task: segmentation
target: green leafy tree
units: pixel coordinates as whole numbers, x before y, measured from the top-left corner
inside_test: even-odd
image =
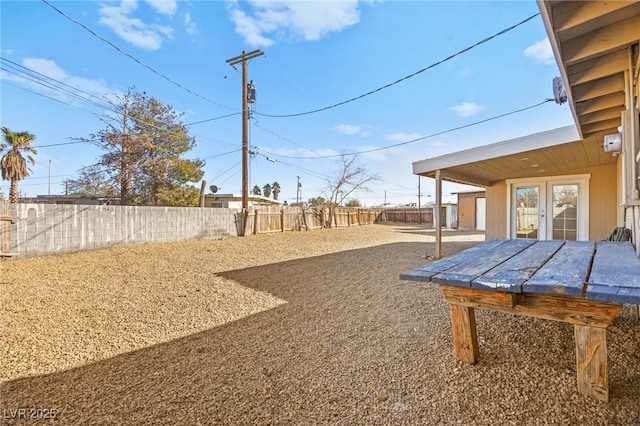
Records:
[[[274,200],[278,200],[279,193],[281,192],[280,184],[277,181],[272,184],[272,188],[273,196]]]
[[[263,189],[263,193],[265,197],[269,198],[271,195],[272,189],[270,184],[268,183],[264,185],[262,189]]]
[[[361,203],[359,200],[355,199],[350,199],[345,203],[345,207],[349,207],[353,208],[358,207],[362,207]]]
[[[195,138],[189,136],[187,127],[180,120],[181,114],[176,113],[173,108],[144,93],[135,92],[131,90],[119,100],[117,124],[107,123],[107,127],[94,135],[106,152],[102,156],[99,163],[112,178],[112,183],[118,187],[122,204],[149,205],[197,206],[199,190],[193,183],[202,180],[204,161],[199,159],[187,159],[183,156],[195,147]]]
[[[255,185],[252,190],[252,194],[255,195],[259,196],[263,194],[262,193],[260,187],[257,185]]]
[[[10,203],[18,203],[18,181],[23,179],[29,175],[29,170],[27,165],[27,161],[34,165],[35,163],[34,155],[37,155],[37,151],[33,146],[36,136],[28,132],[14,132],[6,127],[2,127],[3,137],[3,141],[0,145],[0,152],[5,152],[0,161],[1,175],[4,180],[10,181],[9,199]]]
[[[319,196],[321,197],[317,197],[308,199],[308,202],[309,206],[313,207],[325,205],[327,202],[327,200],[323,197]]]
[[[112,178],[103,167],[98,164],[84,167],[77,173],[77,178],[65,181],[65,194],[90,195],[117,196],[117,189],[112,182]]]

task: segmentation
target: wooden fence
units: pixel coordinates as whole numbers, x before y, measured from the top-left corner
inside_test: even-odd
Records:
[[[244,231],[240,235],[248,235],[274,232],[295,231],[318,229],[326,227],[341,227],[371,224],[377,222],[382,209],[342,208],[333,209],[333,218],[329,208],[312,208],[269,206],[258,206],[250,208],[246,216]],[[241,217],[243,213],[238,215]]]
[[[430,225],[434,225],[433,207],[407,207],[405,208],[386,208],[382,210],[379,221],[386,222],[415,223]]]
[[[18,219],[17,218],[10,216],[10,203],[6,200],[0,200],[0,257],[8,257],[12,256],[11,252],[11,223]]]
[[[381,222],[415,223],[433,225],[433,209],[412,207],[400,208],[335,208],[332,215],[328,207],[320,208],[316,207],[312,208],[272,206],[255,206],[250,208],[245,220],[243,220],[244,213],[238,213],[238,224],[245,224],[244,229],[239,226],[239,235],[247,235],[276,232],[310,230],[328,227],[343,227],[369,224]]]

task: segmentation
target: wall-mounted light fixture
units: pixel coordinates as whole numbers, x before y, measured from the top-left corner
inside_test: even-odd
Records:
[[[619,154],[622,149],[622,133],[617,133],[613,134],[605,135],[604,138],[603,148],[605,152],[611,152],[615,155]]]

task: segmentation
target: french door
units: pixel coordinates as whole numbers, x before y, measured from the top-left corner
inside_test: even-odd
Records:
[[[581,175],[549,178],[538,180],[513,180],[508,182],[509,190],[509,226],[508,233],[511,238],[570,240],[588,240],[588,177]]]

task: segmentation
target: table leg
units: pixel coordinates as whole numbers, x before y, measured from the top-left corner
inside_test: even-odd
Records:
[[[576,350],[577,372],[577,382],[579,391],[583,394],[604,401],[608,401],[608,382],[607,361],[606,338],[606,328],[593,327],[575,324],[574,327]]]
[[[450,304],[450,308],[452,327],[452,331],[454,343],[454,351],[455,357],[459,360],[473,365],[479,358],[479,351],[478,347],[476,326],[474,309],[470,307]]]

